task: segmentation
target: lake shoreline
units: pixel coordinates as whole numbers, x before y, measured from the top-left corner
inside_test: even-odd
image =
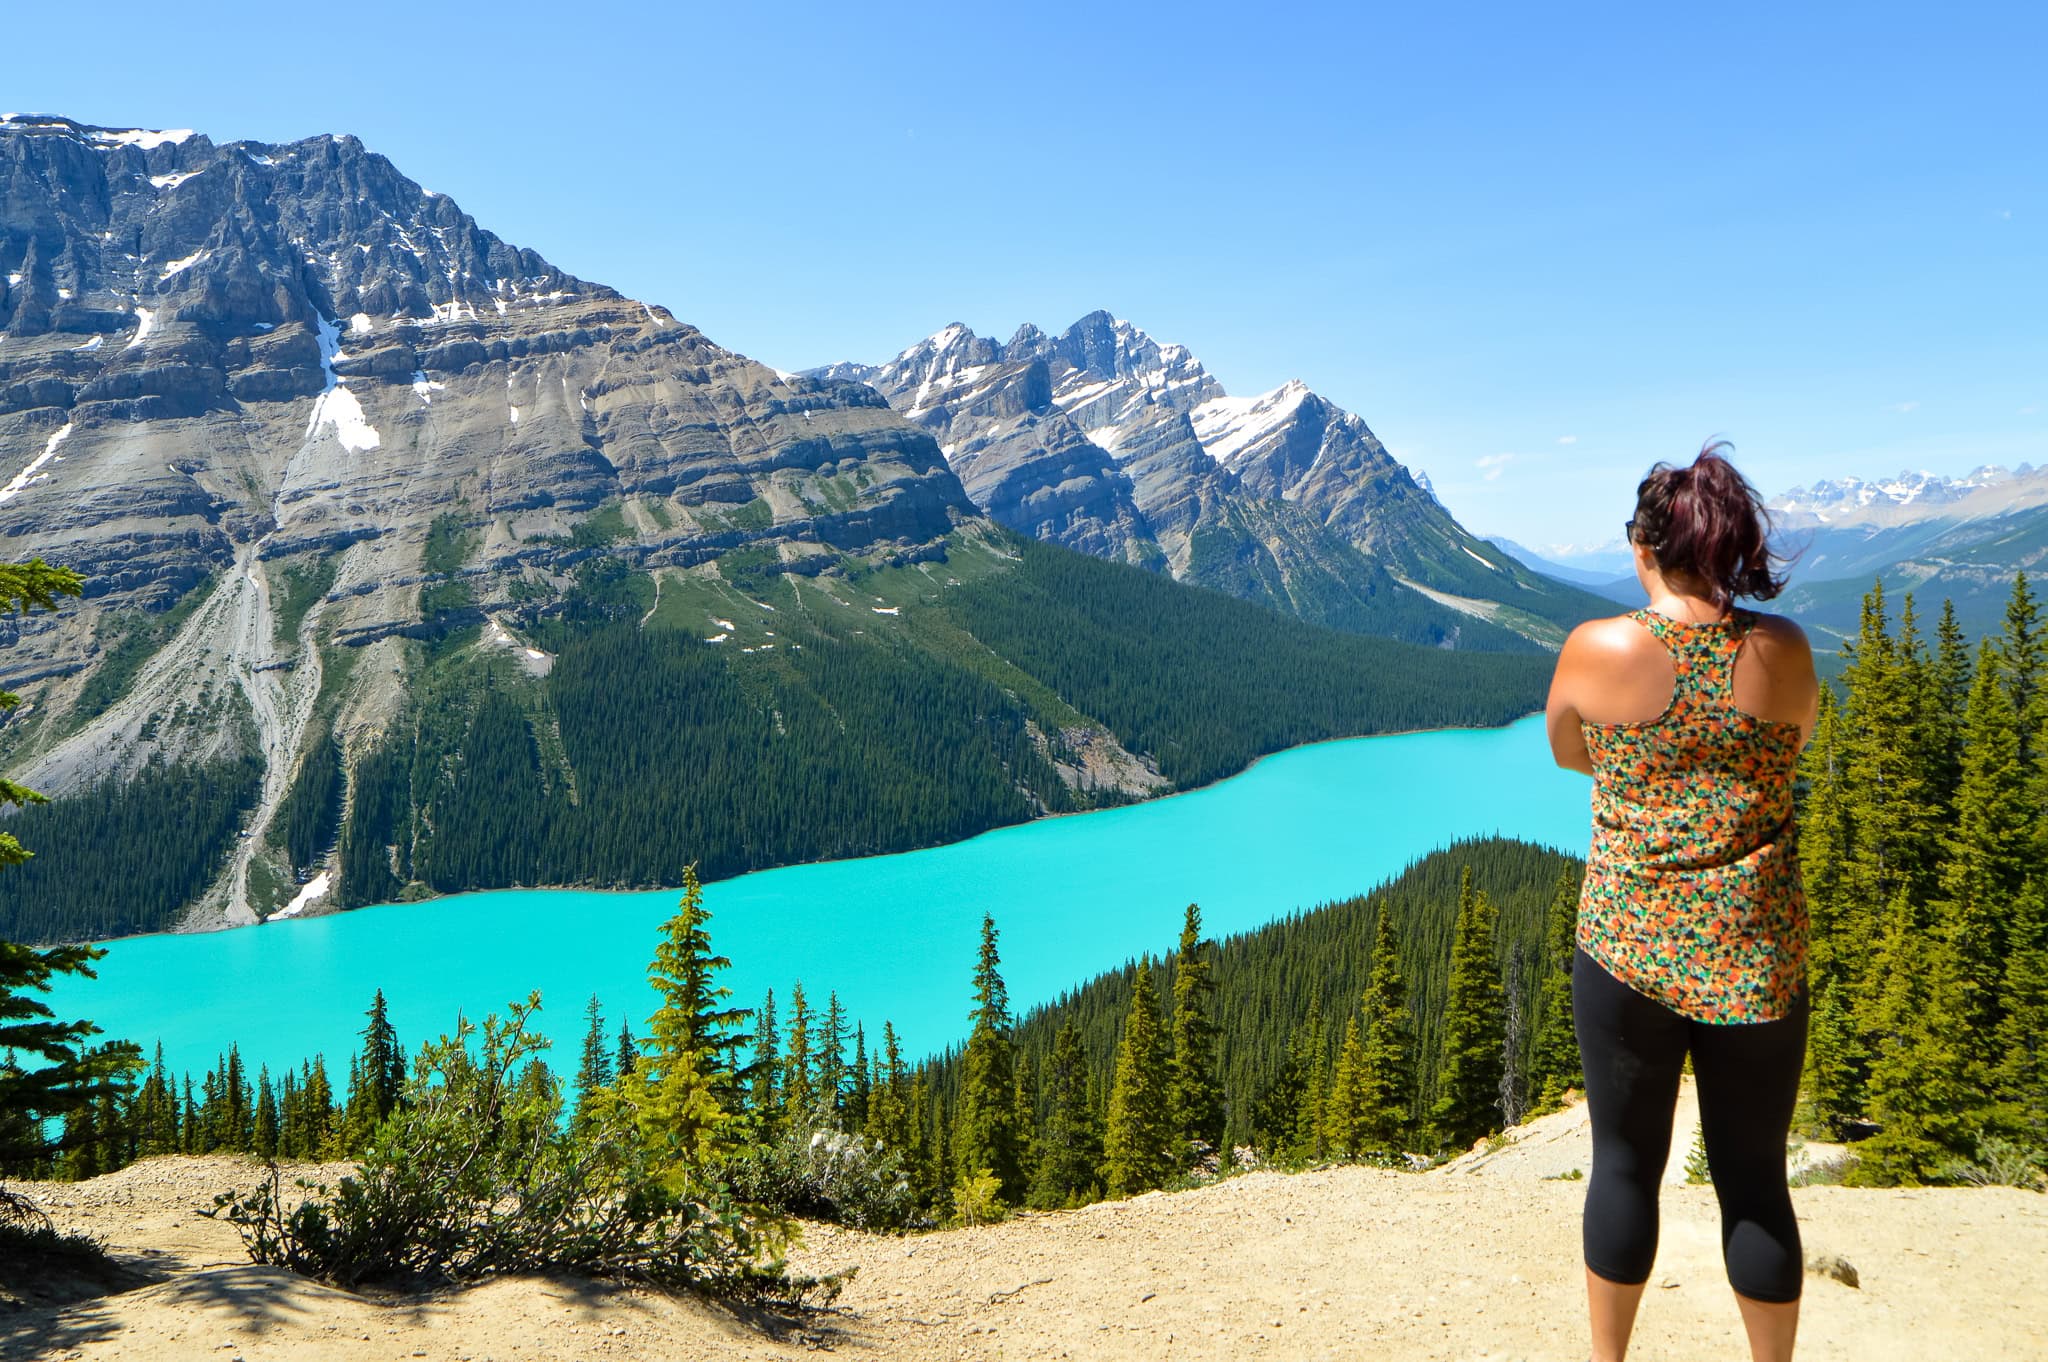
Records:
[[[981,838],[1018,828],[1124,809],[1159,805],[1180,797],[1199,794],[1244,776],[1269,760],[1334,744],[1455,733],[1500,732],[1543,712],[1535,709],[1496,726],[1447,725],[1322,738],[1258,754],[1239,769],[1201,784],[1101,808],[1046,812],[1012,823],[999,824],[955,840],[858,855],[784,862],[702,882],[706,885],[728,884],[763,873],[805,866],[851,864],[963,845]],[[680,894],[680,886],[659,885],[627,887],[551,882],[473,888],[350,908],[319,906],[285,916],[278,912],[253,924],[214,923],[88,940],[71,944],[97,945],[164,937],[194,937],[261,928],[276,923],[310,922],[347,913],[461,899],[474,895],[513,892],[562,892],[621,896],[668,892]]]
[[[907,1053],[954,1042],[982,919],[991,916],[1001,930],[1003,969],[1014,1005],[1025,1009],[1133,956],[1171,948],[1187,903],[1201,904],[1205,934],[1215,940],[1369,890],[1435,848],[1493,835],[1583,854],[1591,782],[1552,763],[1541,719],[1531,715],[1504,727],[1443,729],[1320,741],[1265,755],[1236,776],[1182,793],[1071,817],[1040,817],[932,848],[763,869],[704,886],[717,951],[734,962],[723,983],[748,1004],[799,983],[819,997],[836,991],[846,1016],[875,1032],[892,1020]],[[287,920],[289,931],[166,933],[108,941],[97,981],[65,982],[49,1001],[147,1045],[161,1037],[173,1068],[203,1071],[236,1042],[247,1066],[295,1067],[308,1055],[350,1052],[372,991],[383,991],[402,1037],[440,1034],[456,1014],[479,1017],[539,988],[551,1002],[541,1026],[563,1052],[581,1040],[577,1002],[598,995],[610,1017],[642,1017],[653,1004],[645,969],[662,922],[675,913],[675,890],[550,888],[476,891]]]

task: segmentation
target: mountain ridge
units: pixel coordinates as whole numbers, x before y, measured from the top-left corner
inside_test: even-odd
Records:
[[[1448,646],[1513,647],[1516,636],[1554,647],[1569,624],[1598,611],[1596,600],[1532,572],[1458,525],[1423,481],[1388,453],[1365,422],[1294,380],[1252,397],[1232,397],[1185,346],[1160,342],[1130,322],[1098,309],[1054,336],[1028,321],[1003,343],[953,322],[879,365],[846,362],[808,371],[811,375],[868,382],[908,419],[932,433],[978,507],[1020,532],[1216,587],[1324,623]]]

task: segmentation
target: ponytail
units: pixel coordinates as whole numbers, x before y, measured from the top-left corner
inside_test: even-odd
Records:
[[[1754,488],[1720,453],[1733,447],[1723,440],[1706,445],[1689,468],[1658,463],[1639,485],[1635,521],[1637,539],[1651,549],[1662,572],[1693,576],[1705,583],[1716,605],[1727,606],[1738,596],[1768,601],[1785,586],[1786,574],[1772,570],[1775,562],[1784,561],[1768,547],[1769,516]]]

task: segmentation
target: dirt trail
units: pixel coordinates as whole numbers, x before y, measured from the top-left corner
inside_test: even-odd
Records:
[[[196,1214],[221,1187],[250,1183],[252,1165],[231,1159],[157,1159],[85,1184],[32,1187],[64,1224],[89,1229],[163,1276],[154,1285],[75,1304],[0,1308],[0,1356],[156,1359],[594,1359],[799,1358],[826,1347],[841,1357],[908,1359],[1518,1359],[1578,1362],[1585,1356],[1577,1238],[1583,1183],[1555,1177],[1587,1163],[1583,1115],[1575,1109],[1533,1123],[1497,1151],[1422,1176],[1341,1167],[1296,1175],[1253,1173],[1209,1187],[906,1239],[811,1227],[797,1264],[813,1270],[859,1267],[835,1310],[787,1332],[692,1299],[549,1279],[513,1279],[440,1295],[392,1299],[341,1292],[248,1264],[232,1232]],[[2003,1189],[1870,1192],[1820,1186],[1794,1191],[1809,1252],[1841,1254],[1860,1272],[1860,1289],[1809,1275],[1800,1356],[1812,1362],[2048,1359],[2048,1196]],[[1746,1357],[1719,1260],[1718,1219],[1710,1187],[1667,1186],[1662,1248],[1632,1355],[1647,1362]]]

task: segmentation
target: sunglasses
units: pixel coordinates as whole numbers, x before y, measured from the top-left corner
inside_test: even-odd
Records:
[[[1624,537],[1626,542],[1633,543],[1635,538],[1636,521],[1633,517],[1624,522]]]

